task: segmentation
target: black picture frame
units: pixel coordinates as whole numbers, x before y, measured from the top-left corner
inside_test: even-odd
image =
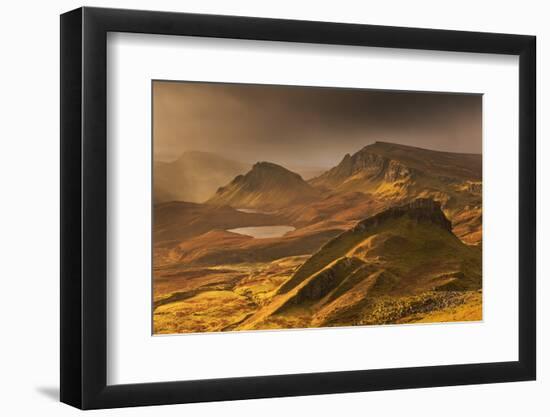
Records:
[[[105,408],[351,392],[534,380],[536,376],[536,148],[535,132],[536,82],[536,38],[531,36],[288,20],[83,7],[61,15],[61,199],[61,401],[82,409]],[[106,49],[108,32],[122,32],[345,45],[517,55],[519,59],[519,352],[519,361],[488,363],[248,377],[107,386],[107,271],[107,172]]]

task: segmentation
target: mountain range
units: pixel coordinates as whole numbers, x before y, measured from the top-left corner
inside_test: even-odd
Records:
[[[376,142],[344,157],[337,165],[307,180],[297,173],[272,162],[258,162],[250,166],[214,155],[188,154],[155,172],[154,241],[154,271],[155,333],[161,333],[396,323],[424,321],[478,320],[481,316],[482,164],[481,155],[442,152],[383,142]],[[267,238],[255,237],[256,230],[284,225],[285,233]],[[212,170],[193,186],[188,185],[207,171]],[[181,177],[176,186],[172,178]]]
[[[277,211],[291,223],[303,227],[324,220],[340,220],[345,222],[362,218],[394,205],[409,202],[417,198],[430,198],[441,203],[443,210],[453,223],[453,230],[464,241],[470,244],[481,243],[482,162],[481,155],[443,152],[384,142],[375,142],[352,154],[345,155],[339,164],[307,182],[300,175],[274,163],[260,161],[252,166],[228,160],[213,154],[198,152],[188,152],[172,163],[155,166],[154,194],[156,203],[171,201],[199,202],[220,207],[224,206],[267,212]]]
[[[375,142],[352,155],[347,154],[338,165],[309,182],[314,186],[338,193],[354,191],[368,194],[385,207],[409,201],[419,197],[433,199],[440,202],[445,213],[458,228],[457,234],[468,243],[476,244],[481,242],[482,159],[480,154],[466,154],[442,152],[383,142]]]
[[[196,203],[202,203],[211,198],[219,187],[226,185],[237,176],[244,174],[253,168],[253,164],[237,161],[211,152],[195,151],[187,151],[171,162],[158,161],[154,162],[154,180],[153,195],[155,204],[172,201],[182,201]],[[290,169],[307,179],[320,175],[326,170],[320,167],[298,166],[291,166]]]

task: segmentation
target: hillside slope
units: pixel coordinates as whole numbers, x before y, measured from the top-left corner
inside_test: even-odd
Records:
[[[309,180],[310,184],[320,189],[335,193],[361,192],[369,195],[373,201],[377,201],[385,207],[409,202],[417,198],[429,198],[440,202],[445,213],[451,220],[458,236],[467,243],[476,244],[481,242],[482,172],[482,155],[442,152],[383,142],[377,142],[361,149],[353,155],[347,154],[338,165],[316,178]]]
[[[207,203],[213,205],[228,205],[235,208],[242,208],[264,210],[275,210],[297,204],[305,203],[317,199],[321,193],[302,179],[299,175],[273,163],[265,162],[257,162],[252,169],[244,175],[239,175],[224,187],[220,187]]]
[[[409,204],[389,209],[360,222],[354,227],[331,240],[312,256],[280,287],[270,303],[242,324],[241,329],[256,328],[282,327],[322,326],[395,322],[413,314],[421,312],[432,312],[459,304],[481,288],[481,251],[476,247],[465,245],[451,232],[451,224],[442,211],[440,204],[428,199],[418,199]]]

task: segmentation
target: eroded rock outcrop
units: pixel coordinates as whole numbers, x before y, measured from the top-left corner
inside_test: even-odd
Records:
[[[452,227],[451,223],[447,218],[441,209],[441,205],[439,202],[429,199],[420,198],[415,200],[410,203],[388,209],[371,217],[359,222],[351,231],[357,232],[364,231],[369,228],[374,227],[388,220],[406,216],[414,220],[421,222],[430,222],[438,225],[451,233]]]

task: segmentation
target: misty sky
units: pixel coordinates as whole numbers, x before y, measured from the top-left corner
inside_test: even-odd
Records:
[[[185,151],[193,150],[214,152],[242,162],[270,161],[285,165],[312,167],[331,167],[339,162],[346,153],[352,153],[377,140],[452,152],[481,153],[482,145],[482,95],[470,95],[435,93],[415,93],[373,90],[252,85],[154,81],[153,86],[154,148],[155,160],[172,161]]]

